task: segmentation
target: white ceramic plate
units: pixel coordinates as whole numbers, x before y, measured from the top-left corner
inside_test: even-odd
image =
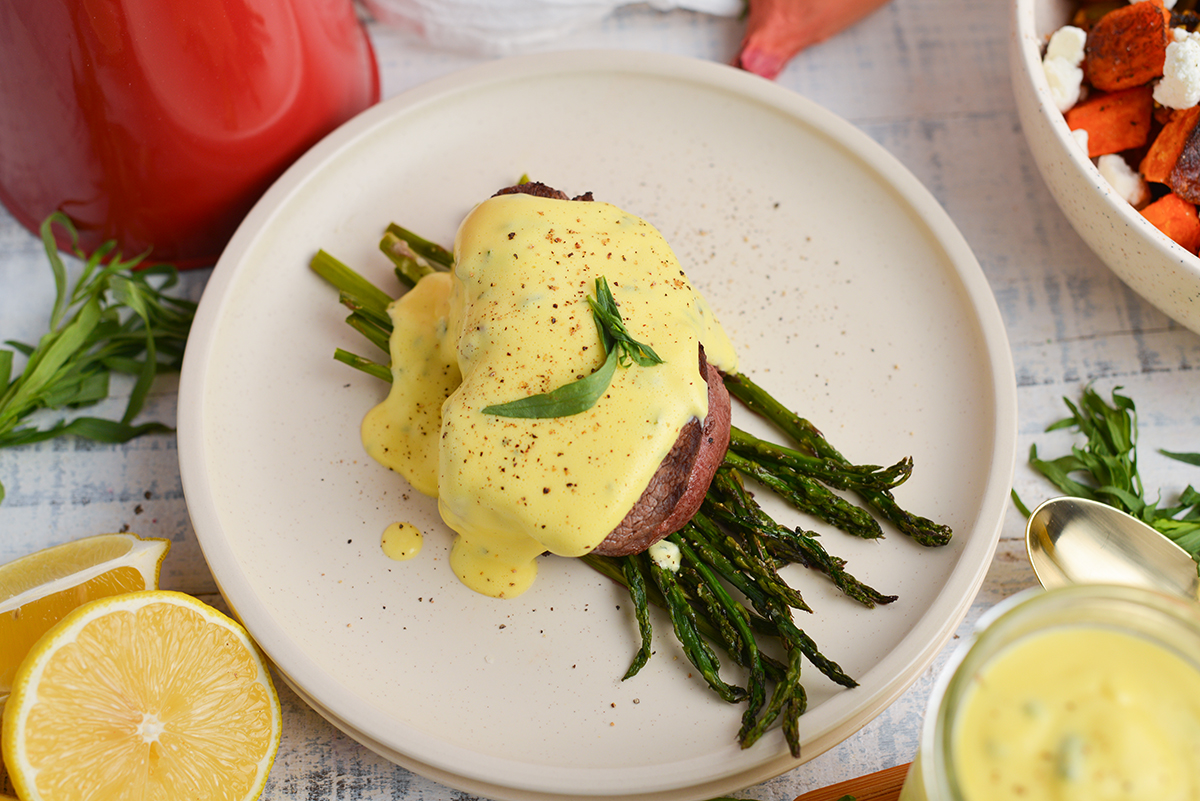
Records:
[[[180,388],[179,441],[184,487],[197,534],[223,594],[288,681],[333,723],[388,758],[452,786],[500,799],[598,797],[702,799],[763,781],[796,766],[777,730],[746,751],[734,743],[741,709],[717,701],[679,656],[661,619],[656,654],[639,676],[620,681],[638,641],[624,592],[574,560],[545,559],[535,587],[517,599],[497,602],[460,586],[445,562],[449,539],[430,501],[362,454],[357,431],[361,416],[385,394],[383,385],[332,360],[334,347],[364,351],[330,288],[307,270],[311,254],[323,247],[385,286],[394,286],[376,243],[389,220],[448,244],[468,208],[524,173],[574,194],[589,190],[659,225],[740,349],[744,371],[815,422],[852,460],[885,464],[912,454],[917,470],[897,494],[903,505],[952,525],[957,533],[950,546],[930,551],[893,532],[882,542],[863,542],[831,530],[824,541],[860,578],[902,599],[888,607],[868,611],[841,597],[821,578],[797,570],[795,580],[817,612],[800,623],[862,686],[846,692],[809,670],[810,709],[801,721],[804,760],[831,747],[871,719],[918,676],[953,632],[983,579],[999,533],[1015,459],[1015,385],[1003,326],[984,277],[964,241],[937,203],[895,160],[853,127],[775,84],[717,64],[642,53],[596,52],[532,56],[493,63],[418,88],[362,114],[315,147],[274,186],[248,216],[215,269],[193,328]],[[412,562],[389,561],[379,549],[382,530],[397,519],[415,523],[427,534],[424,552]]]

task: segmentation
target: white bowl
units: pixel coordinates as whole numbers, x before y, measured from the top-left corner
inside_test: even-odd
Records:
[[[1051,99],[1050,89],[1041,66],[1042,49],[1050,34],[1068,21],[1073,4],[1067,0],[1015,0],[1010,56],[1013,87],[1020,121],[1035,161],[1056,202],[1078,234],[1098,256],[1123,281],[1161,311],[1193,331],[1200,333],[1200,259],[1167,237],[1115,192],[1071,137],[1067,124]]]

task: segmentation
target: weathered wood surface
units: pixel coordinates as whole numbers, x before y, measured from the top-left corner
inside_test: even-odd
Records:
[[[1031,504],[1053,493],[1024,463],[1031,442],[1058,453],[1071,439],[1042,429],[1065,413],[1062,396],[1074,398],[1089,381],[1104,394],[1119,385],[1137,401],[1141,415],[1142,466],[1148,487],[1163,487],[1168,496],[1200,478],[1200,470],[1171,462],[1155,452],[1156,447],[1200,451],[1200,406],[1193,400],[1200,385],[1192,370],[1200,361],[1200,338],[1165,317],[1123,285],[1084,245],[1055,206],[1028,153],[1014,108],[1007,63],[1008,3],[991,0],[897,0],[843,35],[801,54],[778,81],[849,120],[888,149],[926,185],[960,228],[979,260],[999,303],[1013,351],[1019,395],[1019,455],[1014,487]],[[0,562],[66,539],[126,528],[174,542],[162,584],[220,602],[195,538],[183,499],[173,437],[157,435],[114,448],[67,440],[0,452],[0,476],[9,494],[0,511]],[[282,747],[263,798],[450,800],[464,795],[398,768],[339,733],[283,687],[285,724]],[[746,798],[774,801],[912,760],[931,683],[946,654],[884,713],[841,745],[791,773],[738,794]],[[613,47],[671,52],[724,62],[733,57],[742,29],[737,21],[685,12],[662,13],[634,6],[554,44],[560,48]],[[30,341],[40,333],[53,293],[40,242],[0,211],[0,337]],[[386,97],[483,59],[477,55],[434,51],[394,30],[371,22]],[[1010,507],[993,565],[961,631],[994,603],[1035,583],[1023,550],[1023,518]],[[169,380],[158,385],[146,416],[174,422],[176,389]],[[207,275],[200,271],[184,276],[189,296],[199,298]],[[120,414],[120,398],[99,411]]]

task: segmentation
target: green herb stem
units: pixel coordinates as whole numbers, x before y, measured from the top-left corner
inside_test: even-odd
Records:
[[[57,211],[43,221],[40,232],[54,279],[55,295],[47,332],[34,344],[6,341],[11,350],[0,350],[0,447],[26,445],[70,434],[106,443],[120,443],[145,434],[172,430],[159,422],[134,425],[159,372],[179,371],[196,304],[163,293],[178,282],[175,268],[165,264],[144,265],[145,253],[126,260],[115,251],[116,242],[107,242],[89,256],[79,249],[77,232],[67,216]],[[119,422],[86,416],[57,422],[44,429],[20,424],[38,409],[66,410],[90,406],[108,397],[110,374],[125,373],[136,379]],[[69,236],[72,254],[82,262],[81,274],[70,289],[67,272],[54,236],[54,226],[62,227]],[[15,352],[27,357],[20,375],[13,376]],[[0,502],[5,490],[0,484]]]
[[[1045,431],[1072,429],[1085,437],[1083,445],[1073,445],[1069,453],[1054,459],[1041,459],[1035,443],[1030,450],[1029,463],[1063,494],[1102,502],[1126,512],[1151,526],[1183,548],[1200,565],[1200,494],[1190,484],[1181,492],[1175,506],[1162,506],[1161,491],[1154,500],[1147,499],[1138,465],[1138,426],[1136,405],[1132,399],[1120,393],[1121,387],[1113,388],[1110,404],[1090,386],[1084,386],[1078,403],[1062,398],[1071,414],[1050,424]],[[1163,455],[1183,463],[1200,467],[1200,454],[1160,451]],[[1019,510],[1028,518],[1030,511],[1013,489],[1012,497]]]

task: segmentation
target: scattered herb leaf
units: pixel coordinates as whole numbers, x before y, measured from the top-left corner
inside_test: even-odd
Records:
[[[26,445],[70,434],[108,444],[121,443],[146,433],[170,432],[171,428],[156,422],[134,425],[132,421],[142,408],[158,371],[179,371],[196,304],[162,294],[177,282],[177,269],[164,263],[141,267],[146,253],[127,260],[115,252],[116,242],[108,241],[89,256],[80,251],[76,230],[66,215],[55,211],[42,224],[40,232],[55,281],[56,295],[46,334],[34,345],[9,340],[4,343],[14,350],[0,350],[0,447]],[[107,398],[111,373],[127,373],[137,378],[120,421],[89,417],[61,420],[46,428],[20,424],[38,409],[74,409],[91,405]],[[73,252],[84,264],[74,287],[68,292],[67,272],[54,237],[54,225],[62,226],[70,237]],[[12,374],[15,351],[28,358],[23,370],[14,378]],[[0,483],[0,503],[4,498],[4,487]]]

